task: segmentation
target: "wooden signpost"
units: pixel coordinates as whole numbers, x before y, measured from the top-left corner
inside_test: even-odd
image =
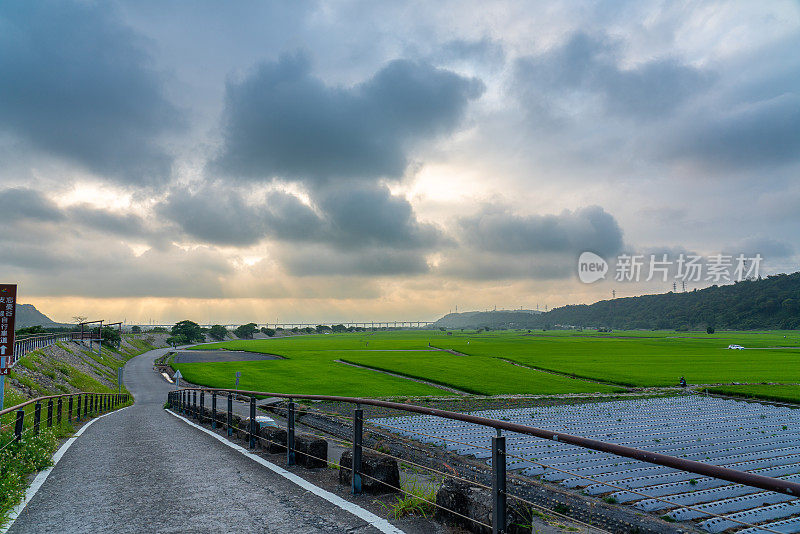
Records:
[[[8,373],[14,356],[14,335],[17,289],[17,284],[0,284],[0,411],[4,406],[4,385],[5,377]]]

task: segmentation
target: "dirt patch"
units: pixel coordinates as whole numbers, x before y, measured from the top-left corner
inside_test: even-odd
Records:
[[[223,362],[258,361],[286,359],[279,355],[241,351],[214,350],[202,351],[191,350],[189,351],[179,351],[175,352],[174,359],[175,363],[200,363]]]

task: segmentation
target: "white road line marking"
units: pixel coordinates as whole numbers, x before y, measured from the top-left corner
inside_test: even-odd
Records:
[[[19,515],[45,482],[48,477],[65,453],[76,440],[95,422],[104,417],[122,411],[130,406],[98,416],[85,424],[70,438],[59,448],[53,457],[53,465],[45,470],[39,472],[31,484],[27,489],[23,501],[16,506],[11,512],[8,517],[8,523],[4,526],[0,528],[0,534],[5,534],[11,527]]]
[[[404,532],[387,521],[363,508],[317,486],[263,458],[249,452],[244,448],[205,428],[169,410],[165,410],[170,414],[192,426],[202,431],[254,461],[310,492],[365,521],[380,531],[389,534],[405,534]]]

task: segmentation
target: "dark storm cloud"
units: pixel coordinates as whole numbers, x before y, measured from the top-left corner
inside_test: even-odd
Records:
[[[350,87],[332,87],[312,75],[308,59],[303,55],[283,56],[277,63],[261,63],[250,75],[240,81],[228,83],[224,116],[224,147],[221,155],[211,167],[232,176],[256,179],[279,175],[291,179],[360,178],[399,177],[407,166],[407,150],[414,145],[452,131],[461,120],[469,100],[479,97],[484,89],[482,83],[424,63],[402,60],[392,61],[363,83]]]
[[[144,238],[154,235],[153,231],[147,228],[144,219],[137,215],[116,213],[86,205],[71,206],[64,210],[65,218],[74,224],[100,232],[121,236],[137,238]]]
[[[623,244],[622,231],[614,217],[598,206],[591,206],[572,211],[566,210],[557,215],[540,215],[522,216],[511,214],[499,209],[488,208],[473,216],[459,219],[461,242],[482,251],[519,255],[545,253],[569,253],[575,257],[583,251],[591,251],[604,256],[615,254],[621,250]]]
[[[94,233],[161,241],[157,231],[149,227],[144,219],[138,215],[111,211],[84,204],[62,208],[38,191],[26,188],[7,188],[0,191],[0,212],[3,216],[6,229],[11,231],[21,242],[32,242],[54,241],[67,232]]]
[[[587,250],[608,258],[619,253],[623,246],[622,230],[613,216],[598,206],[590,206],[572,211],[566,210],[557,215],[516,215],[499,206],[486,206],[476,214],[458,219],[456,231],[459,243],[457,247],[443,248],[441,258],[433,270],[441,276],[475,280],[509,280],[518,279],[547,280],[562,279],[574,276],[578,255]]]
[[[52,1],[35,2],[9,0],[0,3],[0,112],[0,129],[44,152],[79,164],[93,172],[122,182],[141,184],[163,182],[170,174],[171,158],[157,142],[159,134],[173,130],[180,121],[179,112],[163,97],[160,74],[153,70],[142,39],[121,23],[110,6],[86,2]]]
[[[442,237],[438,229],[433,225],[420,223],[416,218],[411,205],[405,198],[392,195],[386,186],[354,186],[347,188],[337,188],[315,196],[329,224],[330,238],[345,246],[381,246],[402,249],[425,248],[434,246]]]
[[[735,168],[785,164],[800,160],[800,89],[796,92],[783,94],[764,101],[740,104],[731,110],[720,111],[715,114],[701,114],[685,128],[675,132],[666,151],[670,158],[694,160],[717,167]]]
[[[37,191],[26,188],[9,188],[0,191],[0,209],[5,225],[8,225],[15,221],[22,220],[47,221],[57,221],[63,219],[63,215],[55,204]]]
[[[270,194],[265,203],[247,203],[241,192],[218,185],[208,185],[194,192],[180,186],[172,190],[165,202],[157,206],[156,210],[162,216],[177,223],[186,234],[203,242],[232,246],[252,245],[271,235],[286,234],[290,237],[300,237],[311,238],[319,233],[320,222],[312,210],[294,196],[277,192]]]
[[[351,187],[340,189],[321,189],[314,192],[311,198],[317,211],[292,194],[274,191],[268,194],[265,199],[246,202],[243,191],[218,185],[204,187],[195,193],[183,188],[175,188],[165,201],[156,208],[160,215],[178,224],[187,235],[208,243],[233,246],[251,245],[267,238],[304,243],[326,243],[344,248],[391,247],[401,249],[426,248],[440,242],[441,234],[435,226],[418,222],[410,204],[405,198],[393,196],[385,186],[364,186],[351,183]]]
[[[540,55],[524,57],[517,60],[514,75],[514,86],[523,104],[542,112],[546,108],[548,113],[561,106],[566,115],[594,101],[607,113],[638,118],[658,118],[670,112],[683,102],[708,86],[711,76],[671,58],[655,59],[626,68],[621,67],[621,49],[619,43],[606,36],[595,37],[579,32],[562,44],[552,48]]]

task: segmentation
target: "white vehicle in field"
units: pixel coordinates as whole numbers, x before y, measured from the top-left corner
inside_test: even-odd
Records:
[[[728,346],[728,349],[739,350],[744,350],[744,347],[740,345],[736,344],[732,344]]]

